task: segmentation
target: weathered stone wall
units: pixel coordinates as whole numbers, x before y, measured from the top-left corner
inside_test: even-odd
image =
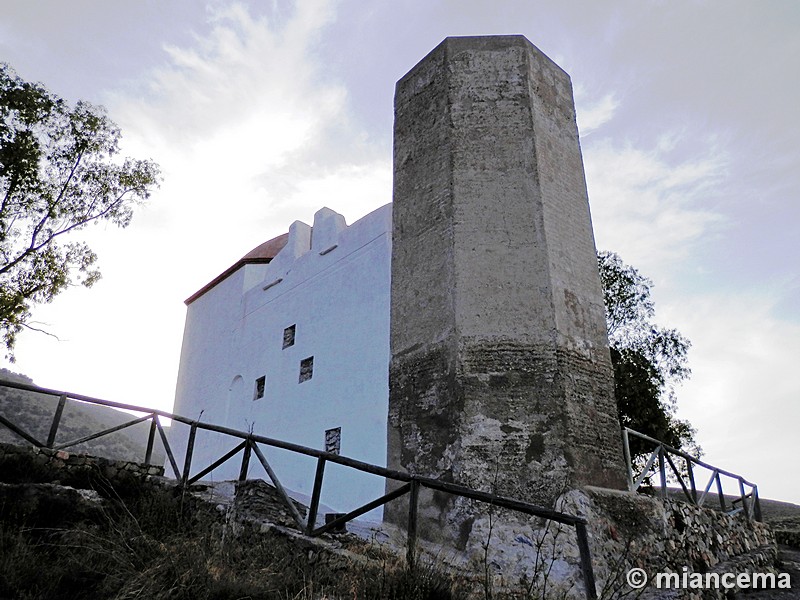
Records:
[[[707,508],[699,508],[680,501],[667,501],[635,493],[588,487],[571,490],[558,499],[557,506],[561,511],[586,517],[593,566],[599,598],[641,597],[627,584],[626,573],[633,567],[643,568],[651,580],[658,572],[691,573],[775,573],[777,550],[774,536],[767,524],[747,521],[743,514],[729,515]],[[486,511],[475,518],[467,544],[461,552],[445,551],[438,545],[423,542],[423,549],[432,556],[445,557],[461,572],[469,573],[483,581],[488,573],[488,583],[494,591],[506,590],[527,597],[552,597],[585,598],[578,546],[574,528],[535,518],[525,520],[513,517],[504,511]],[[641,598],[700,599],[722,599],[726,590],[658,590],[649,585],[642,593]],[[524,594],[526,588],[534,593]]]
[[[566,498],[565,507],[588,518],[593,557],[601,586],[609,584],[609,578],[617,578],[611,586],[624,590],[627,585],[624,581],[625,572],[632,567],[642,567],[651,578],[658,572],[674,572],[682,574],[685,566],[690,573],[715,573],[772,572],[776,563],[777,551],[774,535],[767,524],[748,521],[742,513],[731,515],[712,509],[693,506],[681,500],[663,500],[638,494],[588,488],[582,493],[574,492]],[[686,590],[674,597],[683,598],[723,598],[725,590],[701,592]],[[649,588],[644,597],[658,597],[664,592]]]
[[[18,468],[22,465],[28,465],[31,470],[30,477],[55,482],[73,479],[80,479],[89,474],[99,475],[110,480],[122,476],[141,478],[164,475],[164,467],[135,462],[119,461],[83,454],[72,453],[62,450],[54,450],[11,444],[0,444],[0,465],[8,465],[8,468]]]
[[[235,482],[235,492],[233,510],[238,518],[243,518],[249,516],[254,516],[285,527],[297,528],[284,501],[274,486],[262,480],[256,479]],[[294,506],[304,518],[307,514],[307,507],[298,502],[293,501]]]
[[[390,391],[388,449],[388,466],[550,505],[563,490],[582,484],[622,487],[624,473],[602,299],[569,76],[520,35],[478,38],[448,38],[396,84],[395,119]],[[445,497],[422,497],[421,510],[431,532],[464,528],[470,517]],[[400,523],[406,518],[401,502],[387,509],[387,517]]]

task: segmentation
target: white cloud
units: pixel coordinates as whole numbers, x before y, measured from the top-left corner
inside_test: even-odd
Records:
[[[157,125],[156,137],[166,136],[170,141],[196,140],[216,130],[242,125],[242,117],[253,115],[267,117],[267,122],[250,133],[249,137],[269,134],[270,125],[287,117],[291,120],[301,114],[306,121],[323,118],[318,108],[330,104],[330,97],[344,93],[334,85],[320,86],[315,80],[321,71],[312,56],[313,41],[333,18],[329,0],[311,0],[297,5],[295,14],[279,30],[269,17],[255,18],[239,3],[217,11],[212,14],[213,27],[208,35],[196,38],[196,44],[190,48],[165,45],[168,63],[153,71],[145,97],[136,103],[141,109],[132,124],[140,128],[144,122]],[[129,98],[122,98],[122,104],[130,110],[131,104]],[[270,144],[281,143],[273,134]]]
[[[299,209],[317,208],[328,199],[296,196],[299,183],[316,180],[348,185],[348,174],[353,174],[357,186],[365,179],[354,170],[355,163],[386,172],[390,158],[365,160],[366,137],[349,120],[346,88],[328,78],[314,50],[321,31],[333,21],[332,3],[327,0],[298,3],[293,14],[280,21],[277,17],[254,19],[240,4],[224,7],[213,13],[214,27],[208,36],[198,39],[192,48],[168,47],[169,63],[156,70],[149,94],[136,101],[121,96],[115,110],[123,116],[123,128],[139,138],[142,152],[155,151],[165,170],[170,200],[187,210],[170,209],[170,214],[201,229],[215,229],[225,224],[242,227],[271,215],[275,206],[292,204]],[[391,188],[377,189],[372,203],[359,203],[357,216],[389,199]],[[289,223],[274,222],[275,229],[284,230]],[[165,214],[158,219],[166,227],[176,225],[165,221]],[[326,196],[340,195],[337,190],[328,188]],[[214,209],[224,203],[225,211]]]
[[[678,392],[680,417],[686,418],[698,428],[698,439],[711,463],[755,480],[763,497],[800,502],[800,488],[794,478],[786,478],[787,458],[800,454],[800,439],[795,432],[800,419],[800,380],[794,374],[800,350],[800,324],[776,317],[775,309],[781,298],[767,292],[757,293],[752,291],[735,295],[725,294],[693,295],[689,298],[659,306],[659,317],[676,326],[694,342],[689,356],[693,374]]]
[[[662,144],[648,151],[629,144],[615,144],[606,138],[584,146],[584,151],[587,182],[598,248],[617,251],[630,263],[646,267],[645,271],[658,270],[671,262],[686,257],[700,238],[722,223],[722,215],[702,205],[725,172],[725,157],[712,148],[693,158],[676,161],[670,159],[668,149]]]
[[[614,116],[620,103],[613,94],[609,93],[598,100],[592,101],[585,99],[586,93],[581,86],[576,86],[575,91],[575,98],[577,118],[580,134],[583,139],[611,120]]]

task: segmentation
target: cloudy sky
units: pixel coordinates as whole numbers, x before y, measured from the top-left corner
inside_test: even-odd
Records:
[[[678,329],[694,342],[690,356],[693,378],[679,389],[679,415],[695,424],[707,460],[758,482],[762,496],[800,502],[795,462],[800,450],[800,285],[799,196],[800,190],[800,5],[794,0],[645,1],[363,0],[244,1],[154,0],[4,0],[0,5],[0,57],[27,79],[40,81],[70,101],[82,99],[105,105],[124,133],[124,153],[154,159],[163,167],[164,184],[126,230],[98,227],[83,234],[99,255],[104,278],[92,290],[73,289],[35,311],[34,318],[60,339],[26,331],[18,344],[15,370],[32,376],[38,384],[143,405],[171,409],[185,313],[184,299],[252,248],[327,205],[351,221],[391,200],[392,99],[395,81],[447,35],[523,34],[570,73],[573,80],[597,247],[614,250],[654,281],[657,322]]]

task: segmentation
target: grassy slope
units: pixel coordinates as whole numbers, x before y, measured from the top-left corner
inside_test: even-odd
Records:
[[[356,598],[363,600],[458,600],[466,597],[454,589],[449,578],[425,567],[409,572],[400,561],[384,554],[369,561],[356,561],[326,553],[293,537],[235,525],[211,505],[158,480],[107,479],[98,471],[69,484],[80,489],[45,482],[54,475],[29,455],[7,456],[0,468],[0,599],[41,600],[92,600],[105,598],[151,600],[311,600]]]

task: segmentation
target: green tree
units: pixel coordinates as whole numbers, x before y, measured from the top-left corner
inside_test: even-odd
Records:
[[[50,302],[71,283],[90,287],[101,276],[95,265],[97,256],[85,243],[73,240],[71,234],[93,223],[108,222],[124,228],[130,223],[134,206],[144,201],[158,184],[159,168],[153,161],[118,157],[121,131],[106,115],[103,108],[80,101],[72,107],[40,84],[23,81],[8,64],[0,63],[0,262],[0,333],[11,361],[16,337],[23,328],[36,329],[29,323],[32,305]]]
[[[687,355],[691,343],[675,329],[666,329],[653,324],[654,306],[651,296],[652,281],[624,262],[615,252],[598,252],[598,261],[603,291],[612,363],[614,368],[615,396],[620,421],[622,425],[662,441],[671,446],[692,453],[699,453],[700,449],[695,441],[695,431],[688,422],[675,417],[675,386],[692,374],[687,365]],[[653,448],[636,438],[631,438],[631,451],[634,458],[649,453]]]

